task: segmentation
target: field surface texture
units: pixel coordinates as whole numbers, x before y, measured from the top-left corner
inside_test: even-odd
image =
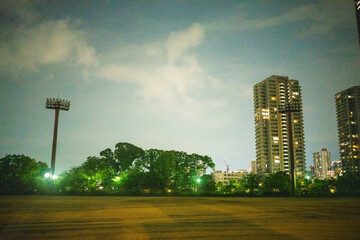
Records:
[[[285,239],[360,239],[360,198],[250,198],[166,197],[77,197],[55,196],[0,196],[0,239],[220,239],[270,239],[274,240]]]

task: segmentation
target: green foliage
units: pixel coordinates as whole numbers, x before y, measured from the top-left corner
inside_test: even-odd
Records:
[[[291,189],[292,191],[290,176],[284,172],[276,172],[265,176],[262,182],[262,190],[265,195],[274,195],[287,196],[291,194]]]
[[[113,154],[110,148],[100,152],[100,157],[89,157],[81,166],[74,168],[63,174],[59,185],[61,192],[70,193],[79,193],[83,194],[90,193],[136,194],[159,193],[163,194],[171,192],[184,192],[194,190],[195,184],[194,179],[200,176],[203,171],[208,167],[213,168],[215,166],[210,157],[196,154],[188,154],[183,152],[173,151],[165,151],[154,149],[144,151],[140,148],[128,143],[117,143]],[[203,189],[211,189],[211,182],[207,178]]]
[[[135,160],[143,157],[145,152],[140,148],[133,145],[129,143],[124,143],[120,142],[116,144],[114,152],[114,157],[116,161],[119,168],[118,170],[123,172],[127,170],[128,168],[132,166],[132,165]]]
[[[0,160],[0,194],[23,194],[46,193],[77,194],[184,194],[233,194],[243,196],[291,196],[291,184],[289,175],[284,172],[278,172],[263,176],[252,173],[244,176],[241,180],[230,180],[227,185],[221,182],[215,183],[210,175],[204,175],[205,170],[211,167],[213,171],[215,166],[210,157],[176,151],[166,151],[154,149],[145,150],[128,143],[117,143],[114,152],[108,148],[100,152],[100,156],[91,156],[81,165],[61,174],[59,179],[55,181],[44,177],[45,173],[50,172],[47,163],[37,162],[32,158],[22,155],[7,155]],[[343,176],[327,179],[315,179],[297,178],[296,196],[360,196],[360,175],[356,173],[348,173]]]
[[[331,189],[335,189],[335,179],[314,179],[312,183],[309,186],[308,192],[310,196],[329,196],[332,194]]]
[[[204,175],[200,178],[200,182],[199,186],[200,186],[202,194],[203,193],[208,193],[208,194],[212,193],[216,190],[215,183],[211,175],[206,175],[208,174]]]
[[[37,193],[42,192],[46,190],[46,182],[44,178],[44,173],[49,172],[49,168],[47,164],[42,162],[37,162],[33,159],[27,156],[21,155],[6,155],[4,158],[0,159],[0,193],[16,193],[14,194],[23,193]]]
[[[65,172],[61,177],[61,181],[59,184],[61,191],[67,193],[83,193],[88,192],[92,193],[100,191],[111,193],[115,189],[115,185],[114,181],[116,165],[114,159],[108,155],[102,153],[106,152],[111,153],[106,150],[101,152],[102,157],[88,157],[86,161],[80,166],[72,169],[68,172]]]
[[[350,172],[349,172],[341,176],[340,175],[336,184],[336,194],[344,196],[360,196],[360,173]]]
[[[259,175],[251,173],[247,175],[240,181],[240,188],[243,192],[245,189],[245,192],[252,196],[258,194],[260,186],[261,180],[261,179],[260,175]]]

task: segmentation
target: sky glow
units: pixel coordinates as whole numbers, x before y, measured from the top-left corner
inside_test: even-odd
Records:
[[[54,112],[45,108],[46,98],[60,97],[71,101],[70,111],[60,113],[56,167],[57,174],[81,164],[89,156],[97,155],[106,148],[114,149],[117,142],[128,142],[144,149],[176,150],[210,156],[219,170],[226,170],[224,159],[230,164],[230,171],[248,168],[249,161],[255,159],[255,143],[252,86],[272,75],[284,75],[300,81],[304,108],[305,141],[307,166],[313,163],[312,153],[326,147],[331,153],[333,161],[339,159],[334,94],[359,83],[359,71],[360,53],[357,37],[355,13],[352,1],[248,1],[54,1],[0,1],[0,157],[10,154],[24,154],[50,165]]]

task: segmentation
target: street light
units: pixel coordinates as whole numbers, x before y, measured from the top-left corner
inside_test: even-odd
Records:
[[[50,173],[52,177],[50,178],[54,179],[56,178],[55,171],[55,165],[56,151],[57,137],[58,125],[59,111],[61,110],[68,111],[70,107],[70,102],[71,101],[62,99],[56,98],[58,99],[52,98],[47,98],[46,101],[46,109],[54,109],[55,111],[55,120],[54,125],[53,142],[52,149],[51,168],[51,173]]]
[[[288,132],[290,159],[290,165],[291,169],[290,174],[292,185],[292,194],[295,194],[296,184],[295,166],[294,153],[293,145],[292,126],[292,113],[295,112],[300,112],[300,105],[297,103],[287,103],[284,105],[282,105],[278,107],[278,112],[281,113],[286,114],[287,124],[288,128]]]

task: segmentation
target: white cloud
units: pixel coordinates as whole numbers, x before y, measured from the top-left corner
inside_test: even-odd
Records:
[[[227,104],[222,100],[198,100],[193,93],[197,91],[201,91],[207,88],[211,88],[215,80],[205,72],[198,62],[197,57],[194,51],[204,39],[204,27],[198,23],[196,23],[184,30],[171,33],[167,39],[159,42],[147,44],[143,46],[131,46],[134,56],[121,57],[121,61],[101,67],[98,74],[100,78],[125,84],[130,84],[135,85],[137,89],[136,94],[145,100],[154,103],[158,107],[153,111],[163,110],[174,114],[178,114],[183,118],[194,121],[200,121],[207,109],[221,107]],[[125,51],[127,55],[130,51]]]
[[[167,56],[170,63],[174,63],[175,61],[179,60],[188,49],[198,46],[202,41],[204,37],[204,28],[199,23],[195,23],[187,29],[183,31],[174,32],[170,34],[169,38],[165,41],[165,48],[167,52]]]
[[[0,31],[5,36],[0,44],[0,68],[2,71],[9,72],[16,75],[25,72],[34,71],[44,65],[59,63],[72,63],[89,67],[95,65],[97,62],[94,48],[88,45],[85,34],[76,29],[76,25],[71,22],[69,18],[60,20],[45,20],[39,21],[31,15],[30,10],[25,11],[25,16],[16,16],[24,12],[22,7],[16,8],[18,6],[12,6],[14,17],[18,19],[19,23],[11,29]]]

